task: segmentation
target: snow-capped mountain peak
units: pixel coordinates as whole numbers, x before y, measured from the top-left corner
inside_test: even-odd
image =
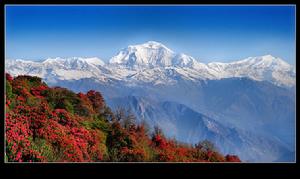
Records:
[[[264,56],[250,57],[249,57],[245,59],[233,62],[230,63],[233,64],[241,64],[245,63],[257,65],[258,64],[266,66],[270,66],[276,64],[286,66],[290,66],[290,65],[281,59],[277,57],[275,57],[271,55],[262,55]]]
[[[115,56],[110,60],[110,64],[117,64],[122,65],[129,68],[144,67],[171,66],[172,64],[172,60],[175,55],[175,53],[171,50],[162,44],[154,41],[150,41],[143,44],[133,45],[129,46],[126,48],[122,50]]]
[[[269,66],[279,66],[281,68],[292,68],[292,66],[287,63],[280,58],[276,57],[274,57],[271,55],[264,55],[266,56],[262,56],[261,59],[262,59],[261,62],[262,63]]]
[[[269,71],[293,71],[294,69],[294,67],[281,59],[282,58],[275,57],[271,55],[263,55],[265,56],[253,57],[249,57],[243,60],[238,61],[229,63],[227,65],[228,67],[233,66],[241,66],[246,67],[252,69],[263,69]]]
[[[167,50],[171,52],[173,52],[173,51],[161,43],[154,41],[148,41],[148,42],[138,45],[135,46],[141,46],[145,48],[154,49],[160,49],[162,48]]]

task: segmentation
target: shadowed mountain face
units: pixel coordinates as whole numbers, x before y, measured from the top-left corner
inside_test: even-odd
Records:
[[[153,41],[143,44],[130,46],[122,50],[106,64],[97,58],[92,58],[48,59],[42,62],[33,62],[21,60],[7,60],[5,70],[14,75],[24,74],[41,76],[49,85],[66,87],[77,92],[81,91],[86,92],[92,89],[101,91],[109,105],[115,107],[119,106],[130,107],[140,120],[145,119],[151,126],[158,125],[164,130],[169,137],[175,137],[183,142],[194,143],[207,138],[217,144],[222,152],[238,154],[245,161],[265,162],[278,161],[294,161],[295,135],[295,69],[279,58],[268,55],[257,57],[250,57],[243,60],[227,63],[220,63],[216,62],[204,64],[190,56],[176,53],[159,43]]]

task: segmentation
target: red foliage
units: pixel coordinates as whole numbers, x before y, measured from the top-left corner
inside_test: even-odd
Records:
[[[137,149],[137,148],[130,149],[126,147],[123,147],[121,150],[121,160],[129,162],[139,161],[143,161],[145,157],[145,151],[141,149]]]
[[[24,86],[21,85],[13,86],[13,92],[20,96],[27,97],[31,95],[26,88],[27,87],[23,87],[27,85],[24,84]]]
[[[98,147],[101,141],[97,140],[93,132],[85,129],[79,125],[75,118],[72,118],[65,110],[57,109],[51,113],[47,103],[43,103],[39,106],[34,107],[22,106],[17,106],[16,108],[6,115],[6,136],[8,148],[9,161],[42,161],[44,160],[37,151],[31,150],[31,142],[29,138],[35,139],[36,138],[43,138],[56,147],[63,150],[64,161],[85,161],[102,160],[102,154]]]
[[[32,87],[31,89],[31,93],[35,96],[39,98],[42,98],[41,92],[48,89],[48,87],[43,85],[41,85],[37,87]]]
[[[13,81],[13,78],[10,74],[6,73],[6,80],[10,81],[9,82]]]
[[[17,99],[17,101],[25,101],[25,98],[21,96],[18,96]]]
[[[234,155],[226,155],[225,159],[226,157],[226,162],[241,162],[241,161],[238,156]]]
[[[77,94],[78,97],[82,99],[86,99],[87,98],[86,95],[80,92],[80,93]]]
[[[213,152],[211,151],[207,151],[207,157],[210,158],[213,156]]]
[[[87,97],[88,96],[82,93],[78,93],[77,95],[80,99],[80,102],[77,107],[77,111],[76,111],[79,115],[84,116],[88,116],[92,114],[94,114],[97,112],[93,109],[93,105],[89,98]]]
[[[93,107],[96,112],[100,112],[100,109],[101,111],[104,107],[104,100],[101,94],[100,93],[93,90],[89,90],[91,91],[88,91],[86,95],[91,102],[92,102]]]
[[[33,150],[30,148],[31,144],[29,137],[31,137],[33,133],[30,129],[30,122],[28,117],[17,112],[24,110],[24,106],[18,106],[15,111],[12,111],[6,114],[5,123],[6,135],[7,155],[10,161],[12,161],[21,162],[30,160],[33,161],[44,161],[44,159],[40,154],[38,151]]]
[[[168,146],[167,145],[166,139],[159,135],[155,135],[153,138],[153,141],[156,147],[158,147],[162,149],[164,149]]]
[[[58,123],[65,126],[72,127],[78,125],[79,125],[76,120],[72,119],[69,113],[64,109],[55,109],[53,113],[51,113],[58,117],[57,120],[58,118]]]
[[[6,105],[8,108],[11,103],[11,101],[7,99],[6,100]]]
[[[181,161],[181,162],[189,160],[187,158],[190,149],[188,148],[177,145],[172,140],[168,140],[164,137],[160,135],[155,135],[152,140],[157,150],[158,154],[158,161],[164,162],[175,161]]]

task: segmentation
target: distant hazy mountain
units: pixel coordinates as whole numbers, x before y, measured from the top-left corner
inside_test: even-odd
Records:
[[[295,137],[295,68],[279,58],[268,55],[257,57],[250,57],[243,60],[227,63],[220,63],[216,62],[205,64],[187,55],[174,52],[159,42],[150,41],[144,44],[130,46],[122,50],[107,63],[97,58],[84,58],[76,57],[64,59],[60,58],[49,59],[39,62],[24,60],[6,60],[5,67],[6,71],[13,75],[27,74],[41,77],[49,84],[67,87],[75,91],[87,91],[91,89],[99,90],[103,93],[106,100],[111,106],[130,106],[134,111],[139,119],[144,119],[151,125],[159,125],[166,131],[168,136],[173,136],[185,142],[194,143],[205,138],[209,138],[219,146],[226,146],[219,150],[227,153],[230,152],[239,154],[243,160],[258,161],[293,161],[294,157]]]

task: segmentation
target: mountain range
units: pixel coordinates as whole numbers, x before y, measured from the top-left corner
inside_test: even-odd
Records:
[[[130,46],[122,50],[115,56],[110,59],[108,63],[105,63],[100,59],[96,57],[92,58],[87,58],[75,57],[63,59],[64,58],[49,58],[41,62],[19,59],[15,60],[7,59],[6,64],[7,68],[15,75],[20,74],[34,74],[45,79],[50,79],[54,76],[61,80],[76,80],[86,78],[94,77],[103,82],[120,80],[133,83],[142,82],[157,84],[168,82],[171,83],[176,81],[176,78],[181,78],[193,81],[209,79],[219,79],[235,77],[247,77],[259,81],[269,81],[277,85],[291,87],[295,85],[295,68],[279,58],[268,55],[257,57],[249,57],[243,60],[227,63],[212,62],[207,64],[202,63],[192,57],[185,54],[173,52],[161,43],[150,41],[145,44]]]
[[[214,142],[222,153],[231,153],[238,154],[242,160],[255,162],[294,161],[295,149],[295,98],[296,72],[295,68],[279,58],[268,55],[257,57],[252,57],[228,63],[213,62],[205,64],[186,54],[174,52],[161,43],[150,41],[143,44],[129,46],[123,49],[106,63],[98,58],[83,58],[79,57],[65,58],[49,58],[43,61],[34,61],[18,59],[5,59],[5,70],[14,76],[27,74],[40,77],[52,86],[63,86],[78,92],[93,89],[101,91],[107,103],[115,109],[120,106],[129,107],[135,114],[139,121],[145,120],[152,127],[156,125],[160,126],[169,137],[174,137],[181,141],[194,144],[206,138]]]

